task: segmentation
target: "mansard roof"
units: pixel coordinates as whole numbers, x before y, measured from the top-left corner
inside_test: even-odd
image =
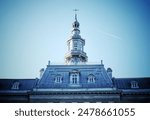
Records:
[[[131,82],[136,81],[138,83],[139,89],[150,89],[150,77],[144,77],[142,78],[114,78],[113,81],[117,88],[120,89],[132,89],[131,86]]]
[[[113,78],[113,82],[115,87],[118,89],[123,90],[127,90],[132,89],[131,86],[131,82],[134,81],[138,82],[139,88],[140,89],[150,89],[150,77],[145,78],[145,77],[143,78]],[[36,88],[36,85],[38,81],[38,79],[0,79],[0,90],[11,90],[12,84],[13,86],[14,82],[19,82],[20,84],[20,89],[18,90],[32,90],[35,86]]]
[[[29,90],[34,89],[32,88],[36,85],[37,79],[0,79],[0,90],[11,90],[12,87],[15,82],[19,82],[19,90]]]

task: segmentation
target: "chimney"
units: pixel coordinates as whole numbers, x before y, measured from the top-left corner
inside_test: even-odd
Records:
[[[42,77],[44,72],[44,68],[43,67],[40,71],[40,80]]]
[[[111,68],[107,68],[107,73],[110,78],[111,80],[112,78],[112,69]]]

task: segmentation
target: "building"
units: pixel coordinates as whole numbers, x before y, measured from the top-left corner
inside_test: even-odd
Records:
[[[99,64],[91,64],[93,65],[87,63],[88,57],[85,51],[84,52],[85,41],[80,35],[80,31],[79,27],[80,25],[77,19],[77,14],[75,14],[75,20],[72,25],[73,26],[71,37],[67,41],[68,50],[65,56],[65,65],[51,65],[50,60],[45,70],[42,68],[40,71],[40,78],[32,79],[0,79],[0,102],[80,102],[78,103],[85,102],[142,102],[150,102],[150,78],[116,78],[112,77],[112,68],[105,68],[102,59]]]

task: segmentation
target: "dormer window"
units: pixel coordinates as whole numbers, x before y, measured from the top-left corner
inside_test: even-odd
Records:
[[[96,79],[96,77],[92,74],[90,74],[87,79],[87,82],[90,83],[95,83]]]
[[[11,88],[13,90],[19,90],[20,83],[17,81],[18,82],[14,82]]]
[[[72,74],[72,84],[77,84],[78,82],[78,75],[76,74]]]
[[[73,85],[79,84],[79,74],[77,73],[72,73],[70,76],[70,84],[75,84]]]
[[[73,86],[79,86],[79,72],[75,70],[73,70],[70,74],[70,85]]]
[[[131,88],[139,88],[139,86],[137,81],[131,81]]]
[[[63,77],[60,75],[56,75],[54,79],[54,82],[57,83],[62,83]]]

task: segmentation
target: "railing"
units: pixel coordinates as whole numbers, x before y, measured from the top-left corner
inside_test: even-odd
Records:
[[[100,65],[102,63],[98,62],[87,62],[83,64],[83,65]],[[64,62],[51,62],[50,66],[51,65],[68,65]],[[76,64],[78,65],[82,65],[82,64]]]
[[[66,57],[72,55],[77,55],[86,56],[86,53],[82,51],[78,50],[72,50],[65,54]]]

